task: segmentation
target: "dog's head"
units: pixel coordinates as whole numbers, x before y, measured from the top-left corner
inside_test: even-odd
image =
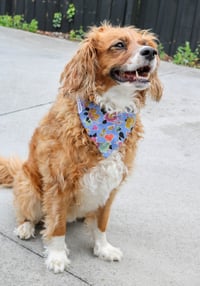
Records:
[[[92,27],[88,33],[86,38],[82,43],[80,48],[72,59],[67,65],[61,77],[63,85],[63,90],[64,94],[74,94],[79,96],[88,97],[98,94],[103,97],[110,90],[119,88],[123,95],[123,90],[126,90],[140,100],[142,105],[145,100],[145,96],[148,90],[153,99],[158,101],[162,94],[162,87],[157,75],[157,68],[159,63],[159,59],[157,49],[156,37],[151,33],[147,31],[137,29],[133,27],[113,27],[107,23],[99,27]]]

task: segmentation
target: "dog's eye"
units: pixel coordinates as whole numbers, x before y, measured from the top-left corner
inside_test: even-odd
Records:
[[[155,38],[152,40],[158,45],[160,45],[160,43],[159,39]]]
[[[111,48],[120,49],[125,49],[126,47],[125,43],[121,41],[118,42],[111,47]]]

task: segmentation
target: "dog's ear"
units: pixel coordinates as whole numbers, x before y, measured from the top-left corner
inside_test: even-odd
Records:
[[[90,95],[95,93],[95,78],[97,62],[96,57],[96,51],[94,47],[93,42],[91,38],[86,38],[82,43],[80,48],[72,59],[65,67],[63,72],[61,76],[62,92],[65,96],[70,95],[74,95],[82,97],[89,97]]]
[[[159,80],[158,73],[157,71],[160,63],[160,59],[158,55],[156,55],[157,61],[157,66],[154,72],[151,74],[150,79],[150,83],[151,83],[149,91],[150,93],[151,98],[156,101],[159,101],[161,99],[163,92],[163,87],[161,81]],[[152,41],[153,41],[155,45],[154,47],[157,51],[158,50],[159,40],[153,35]]]
[[[146,98],[150,93],[151,98],[156,101],[158,101],[161,99],[163,91],[163,88],[161,83],[158,77],[157,72],[156,70],[150,77],[150,81],[151,85],[150,85],[149,89],[138,91],[136,95],[134,97],[136,100],[136,104],[138,108],[140,108],[144,106],[146,102]]]
[[[158,77],[157,70],[150,76],[150,84],[151,82],[149,93],[150,91],[151,98],[156,101],[159,101],[161,99],[163,92],[163,87]]]

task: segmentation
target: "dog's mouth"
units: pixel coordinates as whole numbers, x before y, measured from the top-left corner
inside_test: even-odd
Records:
[[[119,69],[117,68],[113,68],[110,73],[112,78],[116,81],[123,83],[124,82],[131,82],[129,83],[138,82],[146,84],[144,83],[149,83],[149,80],[151,68],[150,66],[146,65],[147,66],[143,66],[137,69],[132,71]]]

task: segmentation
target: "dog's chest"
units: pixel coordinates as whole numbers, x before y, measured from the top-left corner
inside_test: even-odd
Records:
[[[83,217],[89,212],[94,211],[98,209],[98,207],[103,206],[109,197],[111,191],[119,186],[122,181],[124,175],[127,171],[126,167],[122,159],[122,155],[118,151],[114,151],[109,157],[101,161],[86,174],[82,177],[80,183],[81,187],[77,200],[76,204],[71,208],[68,217],[68,222],[73,221],[77,218]]]

